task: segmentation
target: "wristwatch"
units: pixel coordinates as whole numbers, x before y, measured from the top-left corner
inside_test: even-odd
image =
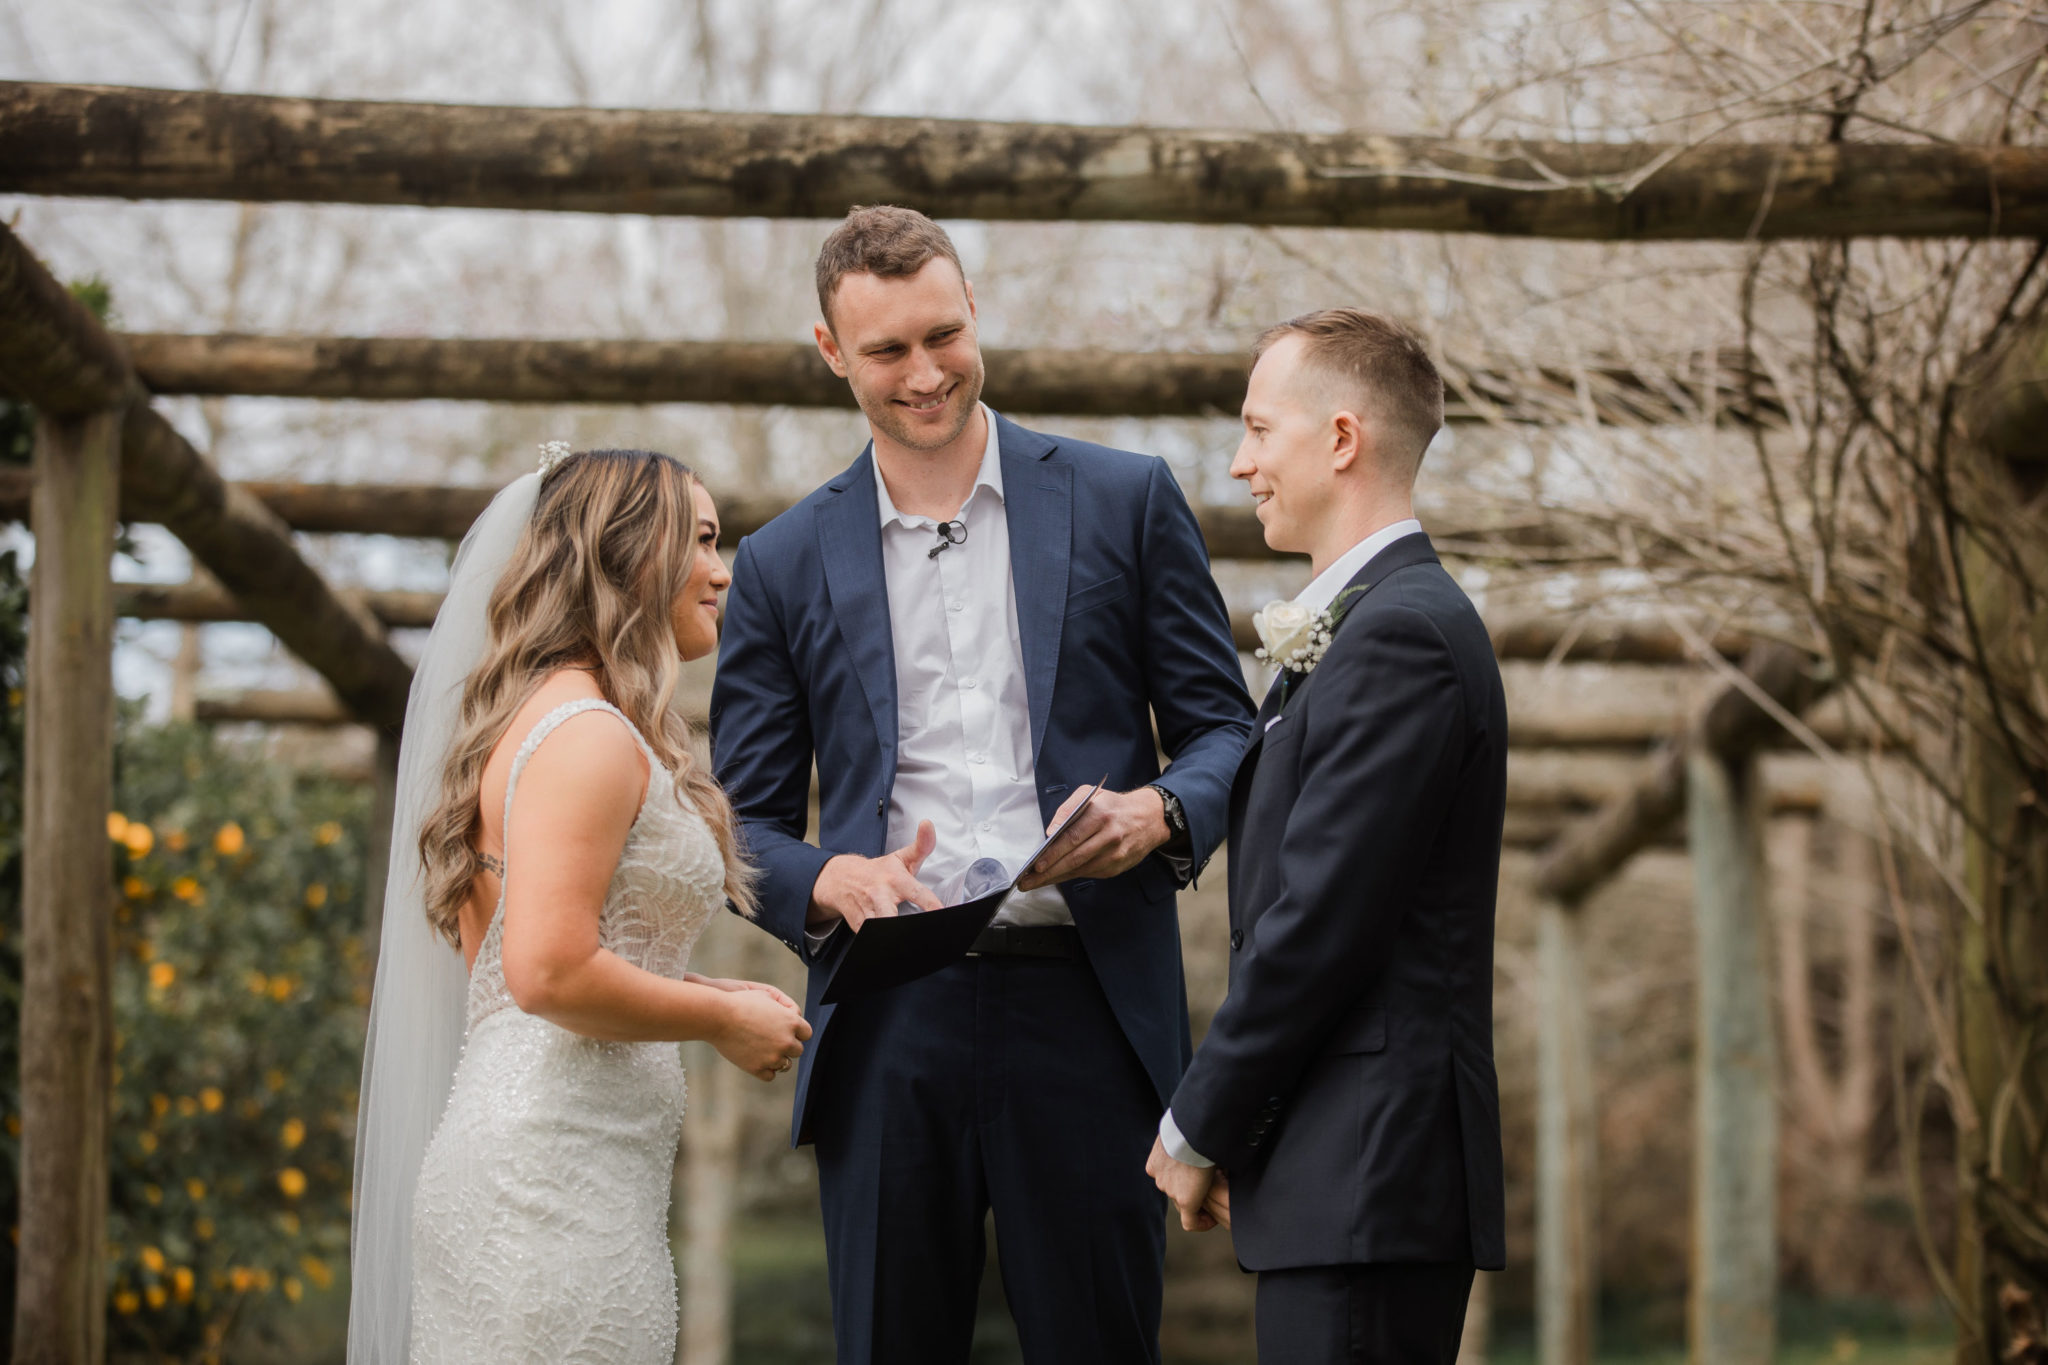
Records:
[[[1161,795],[1165,818],[1169,831],[1169,843],[1188,835],[1188,825],[1181,801],[1174,793],[1157,783],[1147,785]]]

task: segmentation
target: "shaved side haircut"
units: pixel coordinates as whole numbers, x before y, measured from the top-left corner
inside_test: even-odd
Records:
[[[1333,308],[1304,314],[1273,326],[1260,335],[1253,349],[1253,362],[1286,336],[1297,335],[1303,339],[1302,359],[1326,384],[1338,407],[1353,409],[1371,422],[1389,460],[1406,460],[1406,473],[1411,479],[1444,418],[1444,385],[1419,335],[1386,316],[1355,308]]]

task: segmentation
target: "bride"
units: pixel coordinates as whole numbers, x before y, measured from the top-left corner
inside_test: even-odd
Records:
[[[730,579],[717,553],[717,515],[707,492],[677,460],[642,451],[569,451],[551,442],[539,471],[509,485],[466,536],[410,696],[358,1130],[349,1359],[352,1365],[459,1362],[670,1362],[676,1327],[675,1283],[666,1235],[671,1173],[685,1097],[677,1040],[706,1039],[730,1062],[766,1081],[789,1068],[811,1033],[797,1006],[771,985],[704,978],[686,970],[693,941],[727,901],[750,914],[752,889],[724,792],[690,754],[685,724],[670,710],[680,663],[716,648],[719,592]]]

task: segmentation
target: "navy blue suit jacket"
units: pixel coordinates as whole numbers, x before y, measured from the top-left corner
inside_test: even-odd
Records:
[[[1506,718],[1500,674],[1484,623],[1420,533],[1389,544],[1351,579],[1354,595],[1321,663],[1282,700],[1274,688],[1234,784],[1230,823],[1230,990],[1170,1106],[1191,1147],[1229,1171],[1235,1252],[1252,1271],[1377,1262],[1451,1262],[1498,1270],[1505,1261],[1501,1134],[1492,1042],[1492,947],[1505,794]]]
[[[1072,790],[1107,775],[1111,790],[1131,790],[1156,780],[1180,799],[1190,826],[1197,871],[1224,836],[1231,779],[1249,738],[1252,706],[1196,518],[1162,460],[1033,432],[996,417],[1040,813],[1048,819]],[[842,473],[738,546],[711,706],[715,771],[734,802],[747,851],[760,870],[760,923],[812,964],[805,1011],[815,1031],[798,1068],[792,1140],[810,1140],[809,1098],[820,1069],[832,1066],[831,1021],[835,1008],[818,1002],[847,931],[841,930],[812,961],[804,931],[813,883],[835,854],[882,855],[897,752],[897,691],[872,449]],[[1114,880],[1066,882],[1062,888],[1091,963],[1125,1034],[1164,1104],[1191,1055],[1172,868],[1155,855]],[[813,762],[819,778],[818,841],[805,842]]]

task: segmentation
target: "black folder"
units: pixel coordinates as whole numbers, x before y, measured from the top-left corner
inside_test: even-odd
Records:
[[[1007,884],[978,898],[934,911],[904,911],[893,917],[868,918],[858,931],[839,934],[838,961],[820,999],[821,1004],[835,1004],[894,988],[935,972],[964,956],[1016,888],[1016,883],[1092,801],[1103,785],[1099,781],[1085,799],[1046,837]]]

